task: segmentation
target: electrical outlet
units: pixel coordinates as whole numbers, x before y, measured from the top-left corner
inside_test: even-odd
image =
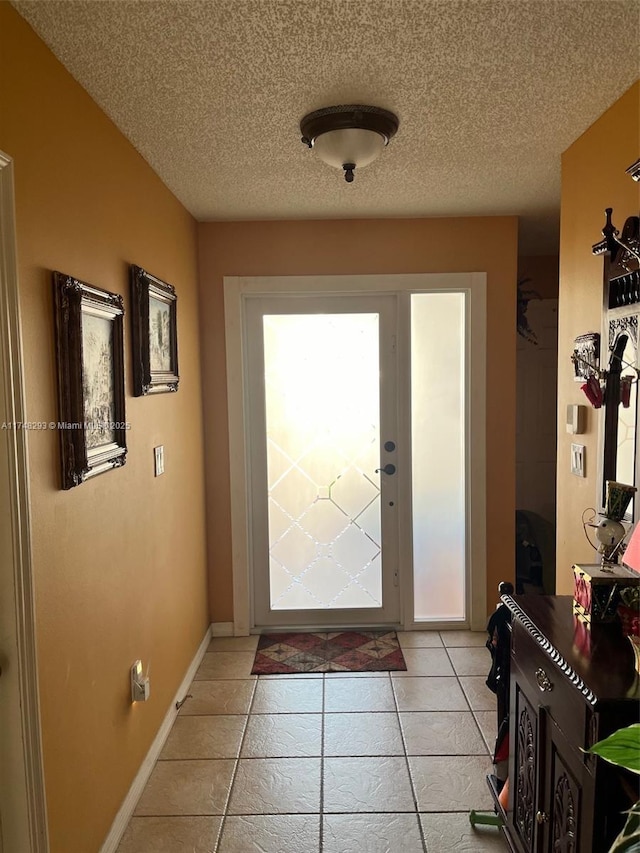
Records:
[[[579,477],[585,477],[585,462],[586,448],[582,445],[571,443],[571,473]]]
[[[154,467],[155,477],[159,476],[164,473],[164,447],[165,446],[161,445],[154,448]]]
[[[138,659],[132,666],[130,671],[131,679],[131,696],[132,702],[142,702],[147,701],[150,695],[150,685],[149,678],[143,674],[142,661]]]

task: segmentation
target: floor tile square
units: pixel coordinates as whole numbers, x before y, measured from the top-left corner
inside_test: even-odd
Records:
[[[492,810],[493,804],[486,782],[486,774],[492,772],[492,767],[489,757],[469,756],[411,756],[409,760],[410,771],[414,783],[419,812],[448,812],[461,811],[466,812],[472,808],[479,810]]]
[[[430,647],[442,648],[443,644],[439,632],[435,631],[407,631],[405,632],[398,632],[398,639],[402,649],[409,648],[432,648]]]
[[[322,712],[323,690],[323,679],[303,679],[290,677],[283,679],[260,679],[257,684],[252,707],[252,714],[283,713],[318,713]]]
[[[423,846],[420,834],[420,828],[417,815],[413,814],[330,814],[324,816],[323,833],[323,853],[423,853]],[[433,848],[434,851],[454,850],[456,848]]]
[[[471,708],[475,711],[493,710],[497,712],[497,697],[486,685],[486,676],[460,676],[459,680]]]
[[[411,712],[399,714],[408,755],[487,755],[486,745],[471,712]]]
[[[225,820],[219,847],[217,853],[319,853],[320,815],[292,814],[281,815],[255,815],[229,816]]]
[[[117,853],[214,853],[222,817],[195,817],[191,816],[183,817],[152,817],[133,817],[130,822],[117,849]]]
[[[471,827],[467,814],[434,813],[432,814],[421,814],[420,818],[423,828],[427,850],[436,853],[440,851],[455,851],[455,853],[504,853],[508,849],[502,835],[501,831],[494,827],[484,826]]]
[[[320,813],[320,776],[321,760],[317,758],[267,758],[263,759],[240,759],[227,812],[232,815],[292,813]]]
[[[193,680],[234,679],[243,679],[256,678],[250,675],[253,666],[254,656],[253,652],[231,651],[222,651],[218,652],[206,652]]]
[[[135,815],[222,815],[225,806],[235,764],[234,760],[220,759],[222,760],[198,760],[158,761],[155,766],[135,810]]]
[[[455,674],[444,648],[405,648],[403,652],[407,668],[406,672],[394,672],[394,678],[417,676],[451,676]]]
[[[355,812],[414,812],[415,807],[405,758],[395,757],[354,757],[350,758],[324,758],[324,812],[350,813]]]
[[[487,631],[452,630],[447,631],[442,630],[440,635],[445,646],[449,648],[456,647],[470,647],[485,646],[488,636]]]
[[[242,758],[289,757],[321,756],[322,740],[322,714],[255,714],[250,717],[241,753]]]
[[[231,679],[227,680],[205,681],[193,681],[187,692],[191,694],[191,698],[187,699],[180,709],[179,716],[225,714],[244,714],[248,713],[256,683],[255,678],[243,680]]]
[[[382,756],[387,755],[404,756],[404,750],[397,715],[393,713],[334,713],[325,715],[324,738],[324,756]]]
[[[393,677],[392,684],[399,711],[467,711],[469,706],[457,678],[450,676],[412,676],[399,678]]]
[[[237,758],[247,718],[240,715],[215,715],[213,716],[184,716],[176,719],[160,756],[160,760],[175,759],[200,759]]]
[[[492,659],[489,651],[485,648],[473,647],[467,648],[452,648],[448,649],[448,653],[453,665],[455,671],[458,676],[482,676],[486,679],[492,664]]]
[[[396,708],[390,679],[355,679],[345,678],[341,679],[325,679],[325,703],[324,707],[326,712],[348,712],[381,711],[393,712]]]

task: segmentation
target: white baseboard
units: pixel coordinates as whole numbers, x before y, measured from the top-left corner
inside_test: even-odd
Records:
[[[234,636],[234,622],[218,622],[211,624],[211,637],[230,637]]]
[[[99,853],[115,853],[151,773],[178,714],[176,703],[183,699],[185,694],[191,683],[209,645],[211,637],[211,627],[209,627],[181,683],[150,748],[114,820],[110,830],[101,848]]]

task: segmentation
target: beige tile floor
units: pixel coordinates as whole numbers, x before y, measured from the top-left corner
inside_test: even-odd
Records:
[[[495,697],[484,684],[490,663],[483,632],[428,632],[399,633],[408,669],[401,673],[317,674],[302,676],[251,676],[257,637],[213,639],[188,693],[192,694],[181,710],[118,849],[118,853],[449,853],[504,853],[506,848],[497,829],[469,827],[468,809],[492,809],[484,775],[492,770],[490,754],[495,736]]]

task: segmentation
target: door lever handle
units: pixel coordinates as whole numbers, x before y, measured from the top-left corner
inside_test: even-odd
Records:
[[[375,474],[380,472],[384,473],[388,475],[393,475],[396,471],[396,466],[391,463],[387,463],[384,467],[375,469]]]

